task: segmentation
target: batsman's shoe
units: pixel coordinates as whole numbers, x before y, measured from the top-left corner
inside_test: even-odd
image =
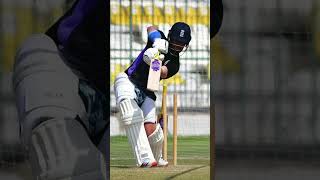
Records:
[[[155,161],[145,161],[147,162],[142,162],[141,166],[139,167],[144,168],[148,168],[155,167],[159,164]]]
[[[158,162],[158,165],[156,166],[160,167],[164,167],[168,166],[168,161],[165,160],[161,157]]]

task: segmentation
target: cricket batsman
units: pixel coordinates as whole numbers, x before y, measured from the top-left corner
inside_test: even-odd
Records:
[[[76,0],[71,8],[43,34],[32,35],[21,45],[16,54],[13,77],[13,86],[15,93],[20,126],[20,133],[23,144],[27,148],[34,179],[59,180],[65,179],[76,180],[100,180],[107,179],[109,171],[107,171],[109,152],[108,144],[109,136],[109,121],[107,121],[108,103],[107,90],[108,70],[106,65],[108,60],[107,54],[107,30],[109,26],[107,18],[107,0]]]
[[[171,77],[179,71],[180,62],[179,64],[179,53],[186,51],[191,40],[191,30],[188,24],[181,22],[177,22],[170,28],[167,39],[162,31],[158,30],[154,25],[147,28],[148,37],[148,41],[146,46],[131,65],[124,73],[119,73],[116,78],[114,86],[117,105],[120,111],[120,122],[124,125],[129,142],[131,145],[136,161],[136,165],[139,167],[144,167],[165,166],[169,163],[162,159],[163,133],[162,129],[157,122],[155,100],[156,102],[156,96],[154,92],[147,90],[148,73],[151,60],[159,56],[159,52],[162,54],[160,60],[162,60],[160,79],[166,79]]]

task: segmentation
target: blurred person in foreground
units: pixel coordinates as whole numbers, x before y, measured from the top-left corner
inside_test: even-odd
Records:
[[[13,81],[20,124],[20,132],[23,143],[28,152],[33,173],[35,179],[47,179],[98,180],[107,179],[109,172],[107,171],[109,155],[109,122],[107,116],[109,99],[107,70],[107,29],[109,25],[107,17],[107,0],[76,0],[71,8],[44,33],[32,35],[22,43],[16,54],[14,69]]]

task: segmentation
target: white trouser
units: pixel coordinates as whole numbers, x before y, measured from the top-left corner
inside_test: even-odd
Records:
[[[138,98],[135,90],[135,86],[129,79],[126,73],[121,73],[117,75],[114,88],[116,97],[116,102],[118,106],[120,102],[125,99],[132,99],[136,100]],[[157,118],[156,113],[156,107],[155,102],[152,98],[146,97],[143,102],[140,106],[140,108],[143,113],[144,118],[144,122],[148,122],[155,123]]]

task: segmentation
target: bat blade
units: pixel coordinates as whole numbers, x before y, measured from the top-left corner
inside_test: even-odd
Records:
[[[160,79],[160,75],[161,71],[162,61],[157,59],[153,59],[150,64],[148,79],[147,85],[147,89],[154,92],[159,90]]]

